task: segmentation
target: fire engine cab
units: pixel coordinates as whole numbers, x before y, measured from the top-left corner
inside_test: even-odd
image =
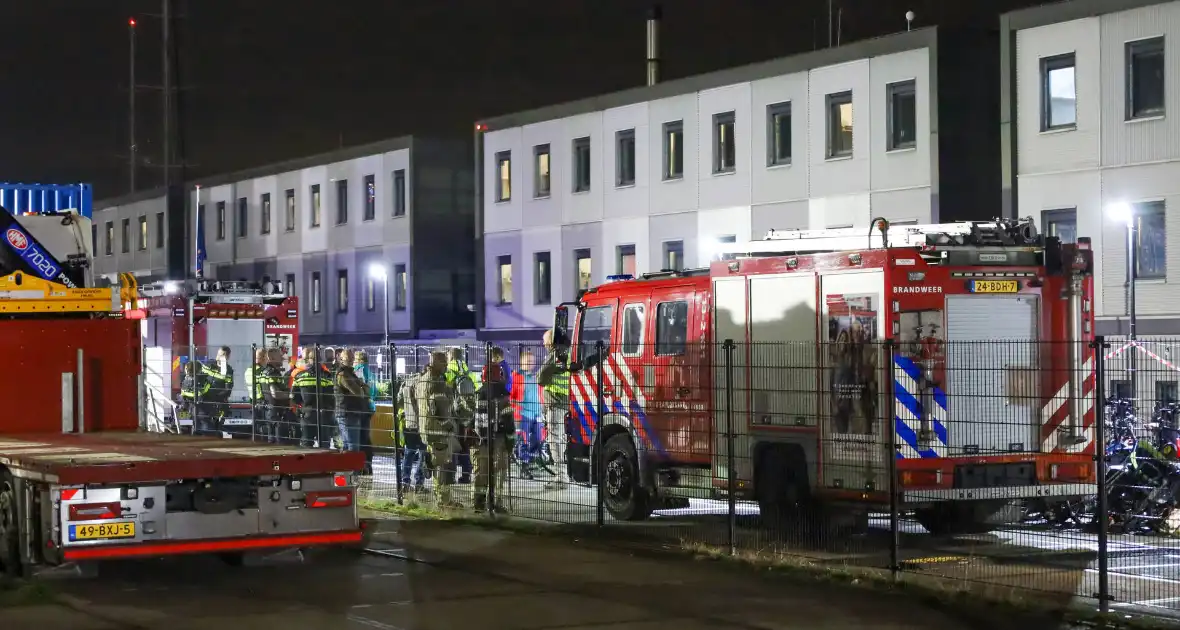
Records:
[[[230,361],[235,378],[222,426],[226,433],[250,436],[253,423],[251,397],[244,376],[253,362],[252,348],[276,350],[284,370],[292,358],[298,343],[298,298],[284,294],[281,284],[269,282],[213,281],[200,280],[184,282],[164,282],[140,286],[140,300],[129,316],[140,319],[145,369],[145,395],[151,402],[145,423],[150,429],[177,432],[191,428],[192,420],[173,403],[179,399],[185,364],[193,357],[200,362],[211,362],[222,345],[231,349]]]
[[[1093,458],[1092,253],[1087,238],[1070,245],[1038,234],[1031,220],[892,226],[878,218],[870,229],[771,232],[764,240],[726,245],[708,269],[652,273],[639,279],[615,278],[558,307],[553,334],[571,345],[570,472],[579,480],[604,484],[606,507],[616,519],[639,520],[670,501],[728,495],[756,499],[765,522],[780,522],[809,514],[861,516],[891,501],[889,491],[933,534],[986,531],[990,520],[1010,502],[1023,499],[1076,497],[1096,493]]]

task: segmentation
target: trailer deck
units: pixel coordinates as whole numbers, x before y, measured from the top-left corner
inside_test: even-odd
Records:
[[[355,472],[362,470],[365,462],[362,452],[333,452],[288,445],[249,444],[223,439],[127,431],[74,434],[21,434],[0,436],[0,465],[5,466],[17,477],[64,485],[127,483],[199,478],[322,473],[326,471]]]

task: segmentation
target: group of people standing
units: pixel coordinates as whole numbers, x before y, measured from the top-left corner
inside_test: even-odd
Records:
[[[453,494],[453,483],[472,475],[472,507],[477,511],[506,511],[502,501],[512,453],[515,447],[523,477],[531,479],[544,445],[548,444],[554,470],[548,488],[564,487],[569,481],[565,457],[565,420],[568,409],[568,370],[564,353],[553,348],[550,336],[545,337],[547,356],[540,367],[532,351],[522,351],[518,369],[511,370],[500,347],[491,347],[479,378],[468,369],[462,349],[433,352],[424,370],[403,380],[397,394],[399,444],[405,449],[401,465],[402,484],[420,492],[424,490],[424,469],[432,468],[435,499],[440,507],[456,508],[465,507]],[[474,470],[465,470],[468,461]]]

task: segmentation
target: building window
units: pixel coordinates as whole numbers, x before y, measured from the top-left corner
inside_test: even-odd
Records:
[[[914,80],[908,80],[887,85],[888,102],[888,150],[897,150],[914,148],[916,144],[916,85]],[[851,127],[851,113],[848,120]]]
[[[1165,78],[1164,37],[1158,37],[1126,43],[1126,119],[1162,116],[1165,112]]]
[[[216,236],[217,240],[224,240],[226,236],[226,209],[224,200],[216,203],[216,230],[217,228]]]
[[[341,268],[338,272],[338,291],[337,300],[338,312],[342,313],[346,313],[348,309],[349,294],[348,289],[348,271]]]
[[[120,235],[121,239],[121,253],[129,253],[131,245],[130,222],[130,218],[124,218],[121,222],[121,231]]]
[[[511,200],[511,151],[503,151],[496,154],[496,202],[503,202]]]
[[[512,267],[511,256],[506,255],[498,257],[498,303],[501,305],[511,305],[513,296],[512,285]]]
[[[394,266],[394,310],[399,311],[405,311],[407,308],[407,289],[408,281],[407,268],[405,264],[398,264]]]
[[[319,227],[321,224],[321,211],[322,209],[320,184],[310,185],[311,208],[310,227]]]
[[[573,142],[573,158],[574,172],[573,193],[586,192],[590,190],[591,184],[591,150],[589,137],[576,138]]]
[[[366,175],[363,180],[364,208],[363,221],[370,221],[375,220],[376,203],[375,192],[375,175]]]
[[[551,256],[550,252],[538,252],[534,254],[534,298],[536,304],[550,304],[552,284],[551,279]]]
[[[109,221],[105,223],[105,233],[104,254],[109,256],[113,254],[113,245],[115,236],[114,223]]]
[[[399,169],[394,171],[393,176],[393,217],[401,217],[406,215],[407,204],[406,174],[404,169]]]
[[[1131,382],[1127,380],[1112,380],[1110,384],[1110,389],[1112,396],[1115,400],[1129,400],[1132,396]]]
[[[1042,213],[1042,224],[1044,232],[1047,236],[1055,237],[1059,239],[1061,243],[1075,243],[1077,238],[1076,208],[1048,210]],[[898,222],[890,222],[895,226]]]
[[[140,216],[139,219],[138,243],[137,243],[139,251],[146,251],[148,246],[148,220],[146,216]]]
[[[683,354],[686,348],[688,332],[688,318],[689,310],[687,301],[680,301],[660,303],[657,308],[656,337],[656,345],[655,354],[662,356]]]
[[[163,248],[165,239],[165,214],[162,212],[157,212],[155,216],[156,218],[155,241],[155,247],[159,249]]]
[[[245,238],[247,235],[248,219],[248,203],[247,198],[243,197],[238,199],[236,217],[237,221],[237,238]]]
[[[736,154],[735,129],[735,113],[731,111],[713,115],[713,174],[734,172],[735,168]]]
[[[783,102],[767,106],[767,166],[787,165],[791,163],[791,102]]]
[[[853,124],[852,91],[826,95],[827,127],[827,159],[847,157],[851,156],[853,151]]]
[[[404,311],[407,309],[408,281],[407,268],[405,264],[396,264],[394,267],[394,294],[393,309],[397,311]]]
[[[1137,204],[1133,205],[1135,234],[1135,278],[1140,279],[1162,279],[1166,277],[1166,235],[1165,204],[1162,200]]]
[[[636,171],[635,154],[635,129],[616,131],[616,186],[631,186],[635,184]]]
[[[317,313],[321,312],[322,305],[321,300],[321,276],[319,272],[313,272],[311,275],[311,282],[312,312]]]
[[[1042,110],[1041,131],[1060,129],[1075,128],[1076,122],[1075,54],[1070,53],[1041,59],[1041,92]]]
[[[296,291],[295,280],[295,274],[286,274],[285,283],[285,295],[290,296],[294,296]]]
[[[623,312],[622,350],[623,356],[637,356],[641,354],[644,334],[644,319],[645,305],[641,303],[625,305]]]
[[[627,245],[619,245],[616,250],[617,273],[621,275],[628,275],[634,277],[636,276],[636,254],[634,245],[631,244]]]
[[[1180,384],[1176,381],[1155,381],[1155,402],[1159,404],[1170,404],[1180,401]]]
[[[541,198],[549,197],[551,193],[550,144],[542,144],[534,147],[534,198]]]
[[[376,288],[376,280],[371,275],[366,277],[365,284],[365,309],[370,312],[374,311],[376,302],[375,296]]]
[[[271,231],[271,197],[270,193],[263,193],[260,198],[260,234],[269,234]]]
[[[592,285],[592,258],[590,249],[576,249],[574,252],[575,290],[582,291],[590,289]]]
[[[684,134],[683,121],[664,122],[663,129],[663,180],[669,180],[682,179],[684,174]]]
[[[336,180],[336,206],[337,212],[336,221],[336,225],[343,225],[348,223],[348,183],[346,179]]]
[[[285,230],[289,232],[295,231],[297,223],[297,209],[294,189],[287,189],[285,192]]]
[[[684,252],[683,241],[678,240],[676,241],[668,241],[663,244],[663,270],[680,271],[684,269]]]

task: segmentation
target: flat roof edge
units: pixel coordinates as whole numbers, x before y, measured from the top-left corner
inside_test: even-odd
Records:
[[[1176,0],[1068,0],[1031,7],[1002,14],[1000,22],[1004,29],[1010,31],[1021,30],[1084,18],[1093,17],[1150,6],[1169,3]]]
[[[938,27],[931,26],[854,42],[846,45],[821,49],[667,81],[651,86],[639,86],[620,91],[479,120],[477,124],[486,126],[488,130],[506,129],[646,102],[762,79],[860,60],[883,55],[936,46]]]

